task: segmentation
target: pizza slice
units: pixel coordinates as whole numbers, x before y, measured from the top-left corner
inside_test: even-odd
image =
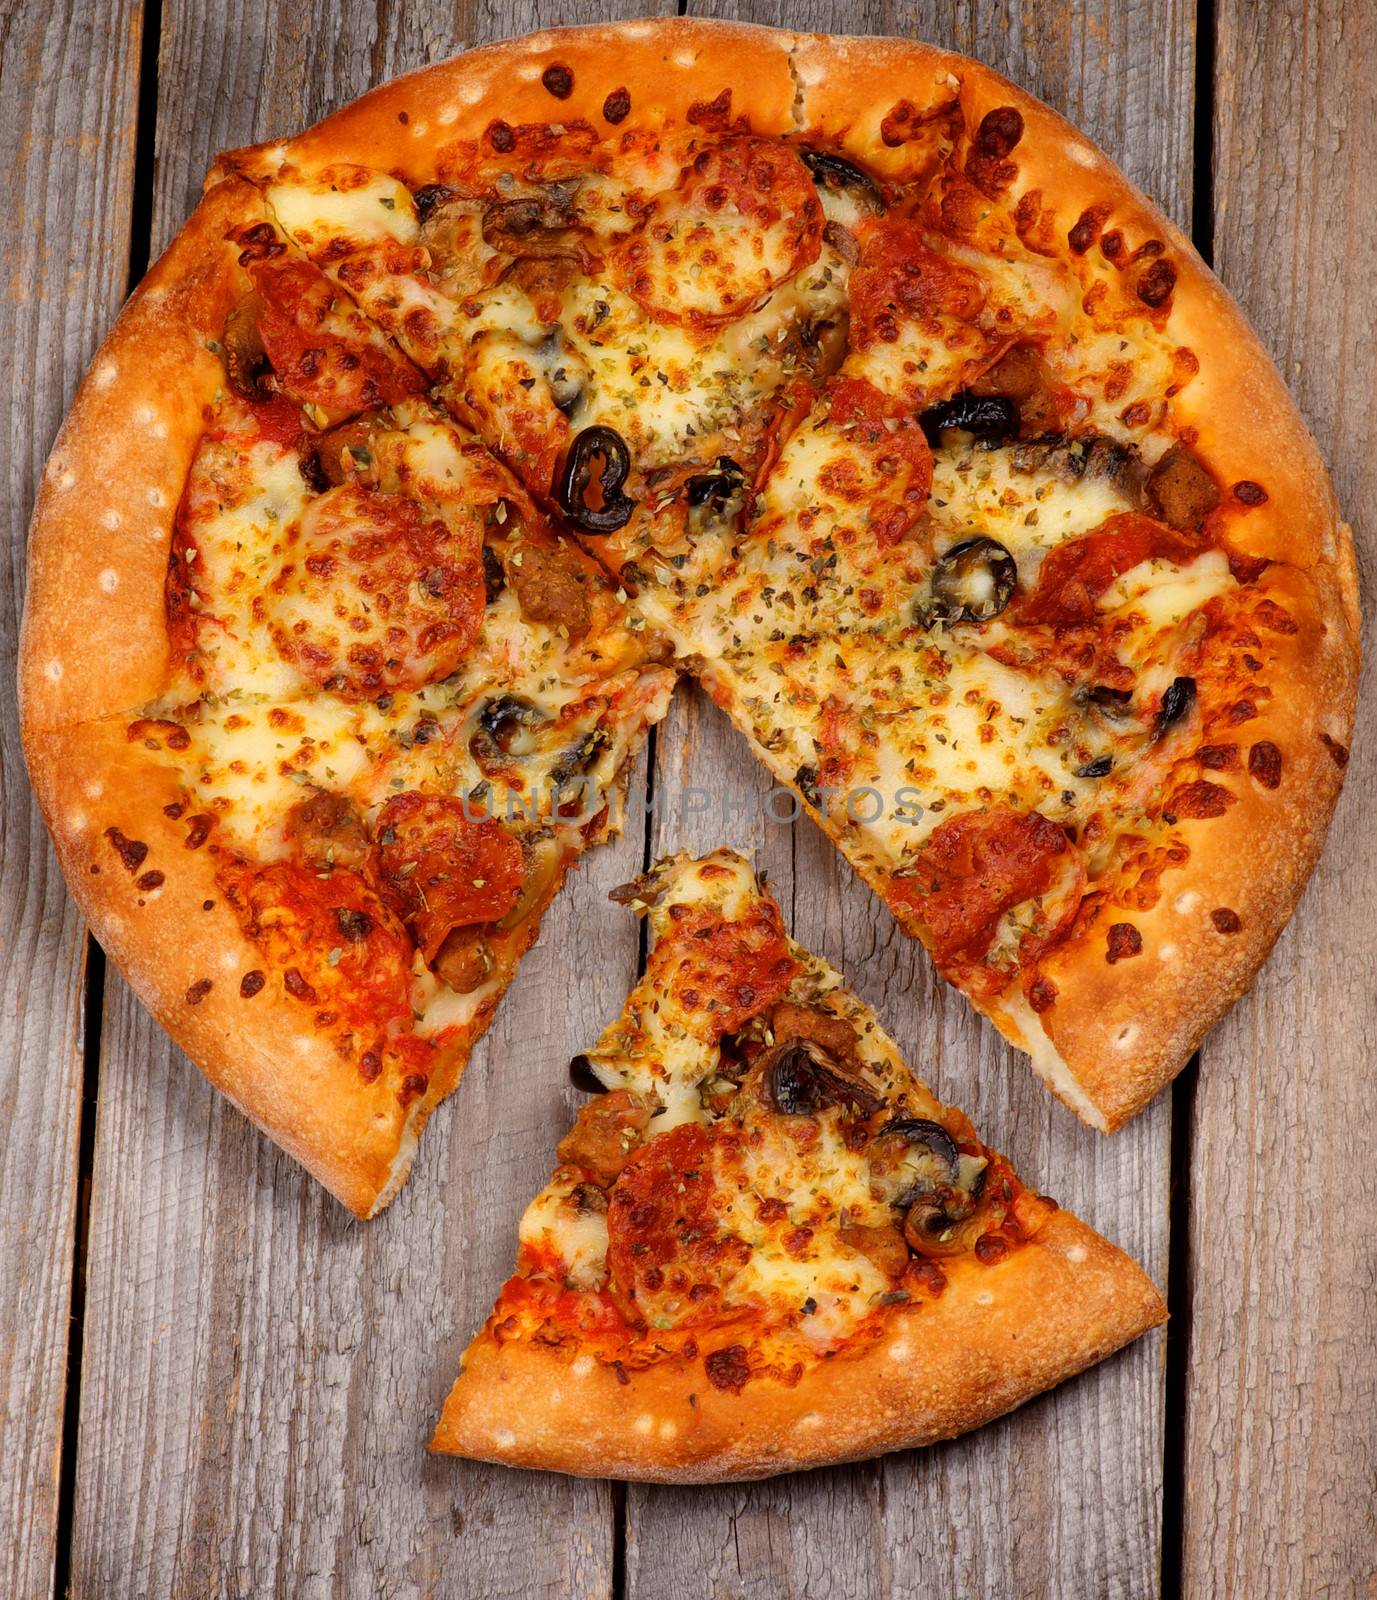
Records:
[[[570,1068],[575,1085],[592,1096],[558,1147],[558,1167],[522,1219],[517,1269],[466,1356],[431,1445],[438,1451],[579,1474],[673,1482],[755,1478],[926,1443],[972,1429],[1108,1355],[1166,1317],[1160,1294],[1135,1264],[1084,1224],[1026,1186],[957,1109],[941,1105],[904,1064],[894,1043],[831,967],[787,939],[778,908],[740,855],[722,849],[701,859],[670,857],[616,896],[648,915],[655,940],[645,973],[618,1020]]]
[[[163,328],[163,279],[187,300],[178,328],[190,387],[203,403],[179,418],[174,490],[141,490],[170,513],[155,542],[131,536],[120,513],[104,516],[108,548],[91,549],[108,606],[93,618],[54,606],[46,623],[92,712],[45,726],[36,713],[71,691],[65,676],[29,677],[27,740],[39,792],[75,891],[140,993],[222,1090],[360,1215],[375,1214],[400,1187],[431,1109],[452,1089],[569,868],[618,825],[619,791],[649,725],[663,715],[675,680],[597,562],[551,523],[490,451],[429,401],[422,375],[273,224],[251,187],[229,183],[203,207],[204,232],[185,234],[116,332],[108,363]],[[61,444],[48,483],[56,495],[68,470]],[[115,603],[128,590],[138,626]],[[82,403],[103,404],[98,382]],[[40,563],[36,585],[57,581]]]
[[[1091,1125],[1112,1130],[1149,1103],[1241,990],[1299,894],[1342,778],[1355,660],[1339,573],[1328,562],[1280,545],[1268,509],[1273,467],[1192,403],[1203,359],[1168,322],[1172,296],[1150,294],[1109,255],[1051,251],[1028,237],[1008,182],[973,184],[971,135],[955,133],[919,183],[895,186],[865,172],[853,147],[835,152],[821,188],[849,314],[841,363],[792,413],[778,413],[773,452],[743,502],[683,523],[674,543],[643,527],[618,570],[651,626],[665,633],[780,782],[791,787],[944,974],[1030,1058],[1048,1085]],[[1142,244],[1140,261],[1177,271],[1157,240]],[[1180,296],[1208,293],[1181,261]],[[1179,988],[1187,964],[1201,979],[1186,1005]],[[1256,871],[1252,847],[1293,871]]]

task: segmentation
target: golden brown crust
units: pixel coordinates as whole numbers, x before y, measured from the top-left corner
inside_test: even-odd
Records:
[[[702,1356],[618,1374],[578,1349],[499,1341],[486,1328],[470,1346],[431,1445],[432,1450],[580,1475],[676,1482],[724,1481],[757,1478],[926,1444],[976,1428],[1110,1354],[1165,1318],[1165,1307],[1154,1285],[1131,1260],[1069,1213],[1056,1213],[1030,1242],[991,1267],[971,1258],[950,1267],[948,1286],[937,1300],[895,1314],[878,1341],[861,1351],[821,1362],[792,1387],[770,1378],[751,1378],[739,1394],[716,1388],[706,1378]],[[701,1343],[703,1352],[733,1342],[730,1328]]]
[[[796,86],[790,71],[790,51],[800,36],[784,31],[681,17],[547,31],[481,48],[385,84],[292,139],[229,152],[220,157],[210,179],[235,171],[258,182],[271,178],[286,164],[308,171],[339,161],[389,170],[411,185],[434,181],[444,169],[447,153],[456,143],[481,139],[495,122],[515,128],[528,124],[587,125],[601,139],[631,128],[657,128],[712,117],[720,92],[730,89],[729,119],[747,114],[755,132],[792,133]],[[561,98],[543,80],[552,68],[569,74],[569,91]],[[627,91],[630,108],[614,121],[607,116],[609,96]]]
[[[93,929],[143,1002],[217,1087],[359,1216],[373,1215],[385,1205],[405,1178],[419,1134],[433,1107],[455,1087],[474,1041],[486,1026],[499,997],[495,992],[441,1054],[424,1095],[403,1105],[396,1071],[386,1071],[371,1084],[336,1053],[333,1037],[313,1026],[313,1008],[285,993],[280,974],[267,970],[262,988],[246,997],[242,985],[246,975],[269,967],[262,953],[246,935],[215,880],[219,854],[213,828],[200,844],[190,811],[171,818],[163,809],[184,800],[175,773],[129,737],[127,718],[117,716],[59,731],[30,733],[26,746],[34,783],[68,883]]]
[[[45,469],[31,526],[28,589],[20,651],[20,705],[26,736],[141,706],[163,690],[169,670],[164,592],[173,521],[204,425],[204,412],[225,380],[220,356],[208,345],[221,337],[227,314],[246,287],[228,231],[265,215],[253,186],[234,178],[211,190],[125,306],[80,387]]]

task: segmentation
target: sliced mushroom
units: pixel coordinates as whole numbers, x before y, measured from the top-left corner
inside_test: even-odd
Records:
[[[846,1106],[868,1115],[882,1107],[883,1099],[866,1085],[840,1071],[820,1047],[810,1041],[794,1038],[778,1046],[764,1069],[763,1084],[766,1097],[773,1109],[786,1116],[813,1115],[829,1107]]]
[[[1136,505],[1141,502],[1145,469],[1136,449],[1103,435],[1092,434],[1073,437],[1062,435],[1020,444],[1014,447],[1011,459],[1014,470],[1026,473],[1047,473],[1070,485],[1082,482],[1105,482],[1121,494],[1127,504]]]
[[[964,540],[949,548],[938,560],[931,575],[928,598],[917,607],[917,619],[922,626],[988,621],[1003,612],[1016,592],[1018,575],[1015,560],[1003,544],[984,536]]]
[[[937,1194],[957,1183],[960,1164],[960,1151],[943,1125],[929,1119],[899,1118],[889,1123],[872,1139],[867,1149],[871,1192],[878,1201],[907,1208],[921,1194]]]
[[[879,216],[884,209],[884,196],[872,176],[839,155],[833,155],[831,150],[814,150],[804,147],[798,152],[821,194],[845,195],[864,214]]]
[[[963,1215],[954,1213],[952,1207],[936,1195],[925,1195],[917,1199],[905,1215],[903,1229],[905,1239],[915,1253],[928,1257],[945,1257],[963,1253],[971,1249],[983,1226],[982,1219],[970,1212]]]
[[[553,893],[564,860],[562,848],[552,835],[543,832],[524,838],[525,874],[518,898],[510,909],[494,926],[499,933],[511,932],[541,907]]]
[[[992,443],[1000,443],[1016,435],[1020,426],[1019,410],[1014,401],[1003,396],[979,396],[966,391],[923,410],[919,419],[928,443],[934,447],[942,445],[944,435],[949,431],[965,432]]]
[[[572,797],[565,794],[574,785],[574,780],[584,780],[593,770],[611,742],[610,734],[603,728],[597,726],[564,751],[552,767],[549,774],[550,787],[559,802]]]
[[[469,740],[469,750],[478,765],[486,774],[492,768],[501,768],[531,753],[534,746],[528,734],[549,724],[550,718],[531,702],[519,696],[506,694],[485,701],[477,716],[477,725]]]
[[[230,388],[242,398],[251,401],[262,401],[270,398],[272,392],[263,382],[271,370],[258,326],[258,319],[263,309],[263,301],[257,293],[249,293],[237,304],[227,317],[222,340],[222,353]]]

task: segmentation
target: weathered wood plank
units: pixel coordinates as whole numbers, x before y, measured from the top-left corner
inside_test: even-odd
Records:
[[[626,1585],[631,1596],[835,1597],[923,1593],[1146,1597],[1159,1579],[1163,1449],[1161,1334],[1023,1411],[964,1441],[871,1464],[732,1490],[629,1489]],[[967,1108],[985,1135],[1060,1199],[1136,1256],[1165,1285],[1170,1107],[1166,1098],[1111,1142],[1083,1127],[1044,1093],[1027,1068],[934,977],[927,961],[810,824],[791,830],[763,826],[758,812],[763,791],[743,744],[708,705],[686,699],[659,738],[658,790],[703,783],[753,799],[736,826],[722,826],[720,806],[694,819],[687,836],[696,847],[740,839],[758,843],[796,935],[832,960],[880,1013],[937,1091]],[[814,3],[703,6],[704,13],[827,31],[904,33],[978,56],[1058,107],[1096,138],[1180,221],[1189,221],[1192,154],[1192,7],[1134,4],[1067,7],[1052,25],[1042,15],[993,3],[962,8]],[[658,836],[666,849],[683,841],[671,821]]]
[[[82,1600],[143,1596],[346,1597],[608,1595],[613,1577],[611,1489],[424,1457],[424,1446],[465,1344],[512,1265],[519,1213],[547,1173],[571,1112],[562,1064],[614,1014],[637,968],[637,928],[604,892],[641,868],[640,829],[595,857],[565,892],[457,1095],[430,1123],[411,1182],[381,1220],[360,1226],[211,1091],[113,975],[108,989],[93,1199],[72,1590]],[[251,3],[167,5],[161,54],[155,247],[172,233],[195,200],[203,171],[216,148],[291,131],[378,80],[506,30],[521,32],[553,19],[554,8],[517,3],[502,14],[430,4]],[[590,12],[578,5],[560,9],[564,21]]]
[[[1183,1592],[1195,1596],[1377,1594],[1377,1364],[1372,1331],[1377,1319],[1377,1184],[1369,1143],[1377,1112],[1377,978],[1370,910],[1377,888],[1370,816],[1377,766],[1373,671],[1369,660],[1346,791],[1320,869],[1253,991],[1205,1044],[1192,1133],[1189,1252],[1193,1297],[1187,1377]],[[1260,9],[1235,0],[1217,7],[1215,266],[1255,322],[1319,438],[1359,544],[1370,647],[1377,545],[1377,469],[1371,448],[1377,421],[1377,314],[1372,291],[1377,225],[1370,198],[1377,181],[1377,14],[1363,5],[1280,3]]]
[[[22,1600],[48,1594],[53,1582],[63,1407],[67,1382],[84,1022],[85,931],[67,897],[29,791],[20,752],[14,680],[27,522],[42,466],[77,380],[124,293],[128,256],[140,17],[137,3],[113,5],[101,16],[78,4],[7,5],[0,24],[0,212],[7,220],[0,237],[0,387],[10,406],[2,468],[6,577],[0,604],[0,814],[5,822],[0,887],[0,1365],[0,1593]]]

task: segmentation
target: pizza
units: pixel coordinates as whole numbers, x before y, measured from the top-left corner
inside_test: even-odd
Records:
[[[748,737],[786,802],[810,813],[950,979],[1088,1123],[1114,1129],[1159,1091],[1251,978],[1305,885],[1342,780],[1358,664],[1353,556],[1321,460],[1255,336],[1183,238],[1076,130],[983,66],[912,42],[836,39],[672,18],[544,34],[479,51],[381,88],[297,137],[222,155],[196,211],[127,306],[81,388],[46,472],[35,516],[21,670],[25,750],[62,863],[95,930],[146,1002],[217,1084],[356,1211],[371,1215],[397,1190],[430,1110],[450,1091],[568,868],[618,826],[620,787],[681,674],[696,677]]]
[[[1165,1306],[1144,1272],[1082,1222],[1027,1186],[957,1108],[943,1106],[905,1065],[895,1044],[831,967],[787,938],[778,906],[740,855],[721,849],[701,859],[671,856],[613,895],[648,917],[654,940],[645,974],[593,1048],[569,1063],[574,1086],[591,1095],[557,1149],[558,1167],[523,1216],[517,1267],[464,1358],[431,1448],[508,1463],[594,1476],[693,1482],[758,1477],[927,1443],[977,1426],[1107,1355],[1165,1318]]]

